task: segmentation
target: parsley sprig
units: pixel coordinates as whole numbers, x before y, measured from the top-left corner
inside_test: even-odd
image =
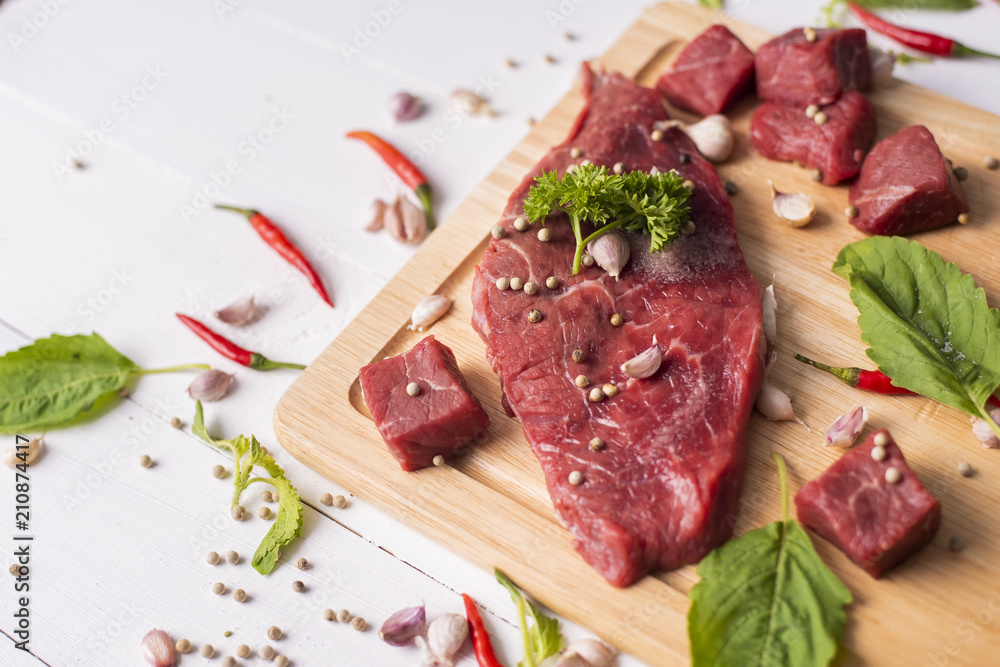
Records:
[[[556,171],[546,172],[537,177],[525,200],[524,215],[529,222],[545,221],[546,216],[559,210],[569,217],[576,241],[572,274],[579,273],[583,251],[590,242],[614,229],[632,232],[643,232],[651,236],[650,252],[657,252],[680,236],[680,230],[690,215],[689,199],[692,192],[683,185],[683,178],[675,171],[655,174],[639,171],[634,171],[619,175],[611,174],[605,166],[585,165],[559,178]],[[587,221],[597,228],[585,238],[580,225]]]

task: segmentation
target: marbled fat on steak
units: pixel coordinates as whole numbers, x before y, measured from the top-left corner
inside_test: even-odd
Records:
[[[674,62],[671,69],[657,81],[657,89],[673,106],[705,116],[720,113],[730,107],[752,90],[754,77],[754,55],[732,32],[722,25],[714,25],[702,33],[686,46]]]
[[[730,202],[714,170],[683,132],[672,128],[659,143],[650,138],[653,123],[667,118],[655,91],[637,85],[618,73],[594,73],[585,65],[583,86],[589,100],[567,140],[543,157],[512,194],[500,221],[507,231],[505,238],[491,240],[475,273],[473,288],[473,325],[485,341],[489,361],[501,380],[506,400],[540,463],[557,515],[573,535],[574,545],[586,561],[615,586],[627,586],[652,569],[669,569],[695,562],[730,537],[744,470],[746,425],[763,376],[762,312],[759,287],[747,269],[738,245]],[[649,254],[649,236],[632,236],[632,259],[617,281],[595,265],[571,276],[574,239],[565,216],[550,216],[546,225],[554,234],[547,244],[537,239],[538,223],[521,233],[513,226],[535,177],[544,171],[559,170],[585,159],[607,167],[623,161],[627,170],[675,169],[696,184],[690,202],[696,233],[682,237],[658,254]],[[621,364],[649,347],[655,336],[664,354],[659,371],[647,380],[629,379],[620,370]],[[577,375],[586,375],[594,386],[614,381],[621,389],[616,396],[595,403],[573,382]],[[499,289],[494,282],[500,277],[516,277],[539,284],[538,294]],[[541,322],[528,323],[527,314],[535,307],[543,313]],[[553,290],[543,284],[548,276],[558,277],[561,286]],[[614,312],[624,316],[624,325],[615,328],[609,321]],[[585,350],[586,358],[578,364],[570,358],[575,349]],[[606,444],[599,452],[588,445],[596,436]],[[582,472],[582,485],[570,484],[570,473]],[[583,152],[578,159],[570,157],[574,146]]]

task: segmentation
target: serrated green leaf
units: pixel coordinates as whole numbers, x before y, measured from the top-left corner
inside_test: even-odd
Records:
[[[840,252],[832,269],[850,282],[852,300],[858,308],[862,340],[869,345],[868,355],[894,384],[973,415],[983,417],[986,400],[1000,385],[1000,312],[987,306],[985,291],[975,286],[974,279],[920,244],[900,237],[874,237],[848,245]]]
[[[711,9],[719,10],[723,9],[724,5],[724,0],[698,0],[700,5]]]
[[[68,423],[92,408],[99,399],[122,388],[131,374],[140,370],[136,364],[110,346],[102,337],[96,334],[65,336],[57,334],[8,353],[0,358],[0,431],[7,433],[43,430]]]
[[[698,566],[699,582],[690,592],[691,606],[687,617],[693,666],[750,665],[757,667],[819,667],[828,665],[836,653],[846,621],[845,605],[851,602],[850,592],[820,559],[807,535],[798,522],[788,517],[787,479],[783,462],[776,455],[781,479],[783,519],[749,532],[712,551]]]
[[[564,639],[560,631],[558,620],[545,615],[537,607],[501,570],[495,568],[495,576],[498,582],[506,588],[517,607],[526,657],[518,663],[518,667],[537,667],[547,658],[559,654],[564,646]],[[531,616],[532,622],[530,626],[527,621],[527,615]]]
[[[297,490],[284,476],[268,478],[257,478],[261,481],[269,483],[279,491],[279,505],[276,519],[258,547],[250,562],[256,570],[262,574],[270,574],[280,556],[280,549],[300,536],[303,523],[303,510]],[[271,464],[277,465],[271,458]]]

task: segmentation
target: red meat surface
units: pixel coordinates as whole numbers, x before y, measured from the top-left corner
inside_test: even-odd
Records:
[[[860,29],[816,29],[817,41],[807,42],[802,28],[797,28],[771,40],[759,48],[755,57],[757,95],[763,101],[804,108],[810,104],[825,105],[836,101],[845,90],[864,90],[870,84],[871,70],[865,31]]]
[[[874,147],[862,166],[859,177],[850,189],[850,203],[858,209],[858,215],[850,221],[855,227],[870,234],[887,235],[901,235],[940,227],[956,221],[958,215],[969,210],[961,185],[953,171],[951,161],[943,156],[932,134],[925,126],[910,126],[883,140]]]
[[[432,465],[433,456],[441,455],[446,459],[452,458],[457,450],[482,437],[489,425],[489,419],[479,402],[471,393],[451,349],[437,341],[433,336],[428,336],[405,353],[363,367],[359,374],[364,400],[383,439],[404,471],[413,471]],[[418,383],[422,391],[416,396],[410,396],[406,390],[408,383]]]
[[[754,68],[754,55],[735,35],[722,25],[713,25],[686,46],[673,63],[672,68],[658,80],[657,89],[672,104],[681,109],[704,115],[721,113],[750,92],[753,86]]]
[[[828,119],[822,126],[806,116],[803,109],[766,102],[757,109],[751,121],[750,132],[750,145],[765,158],[782,161],[797,161],[811,169],[819,169],[822,174],[821,183],[834,185],[857,174],[860,170],[866,151],[874,140],[876,132],[875,109],[865,95],[849,90],[834,103],[822,108]]]
[[[940,524],[940,504],[924,487],[907,464],[899,448],[885,429],[868,436],[864,443],[849,451],[823,474],[802,488],[795,498],[799,521],[842,550],[850,559],[875,578],[904,560],[932,539]],[[871,455],[876,436],[881,433],[889,437],[884,461],[875,461]],[[889,467],[894,467],[903,475],[898,483],[889,483],[884,475]]]
[[[476,271],[472,290],[473,325],[485,342],[489,362],[500,377],[507,402],[540,463],[557,516],[573,535],[575,549],[614,586],[627,586],[652,569],[670,569],[697,561],[730,537],[744,470],[746,425],[763,376],[762,312],[759,286],[748,271],[738,245],[731,206],[717,174],[682,131],[670,128],[660,142],[651,141],[652,123],[666,119],[657,91],[639,86],[619,73],[595,73],[584,67],[584,89],[589,101],[566,142],[550,151],[513,192],[500,219],[507,232],[504,238],[491,240]],[[690,201],[696,232],[651,255],[648,235],[633,235],[630,262],[617,281],[595,265],[571,276],[574,245],[572,228],[563,214],[550,216],[545,226],[554,233],[550,243],[539,242],[536,223],[522,234],[513,227],[534,178],[544,171],[559,170],[585,159],[608,166],[622,161],[628,170],[675,169],[696,184]],[[644,381],[623,375],[619,365],[650,346],[655,336],[664,356],[659,371]],[[596,404],[573,380],[582,373],[597,386],[614,381],[621,392]],[[537,295],[496,288],[499,277],[517,277],[540,284]],[[542,321],[531,324],[525,317],[535,307],[543,313]],[[562,281],[556,290],[543,287],[549,275]],[[624,316],[624,325],[615,328],[609,321],[614,312]],[[585,350],[586,358],[578,364],[570,356],[575,349]],[[599,452],[588,445],[595,436],[606,444]],[[583,484],[570,484],[571,472],[582,472]],[[574,146],[583,153],[578,159],[570,156]]]

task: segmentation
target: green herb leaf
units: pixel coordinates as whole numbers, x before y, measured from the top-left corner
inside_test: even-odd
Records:
[[[537,177],[524,202],[525,218],[531,222],[543,221],[550,213],[560,211],[568,216],[577,242],[573,265],[573,274],[579,273],[582,254],[588,243],[615,228],[628,232],[642,232],[651,236],[650,252],[657,252],[680,236],[681,228],[690,216],[689,198],[692,192],[683,186],[683,178],[675,171],[657,174],[635,171],[620,175],[610,174],[605,166],[583,165],[559,178],[555,171],[544,173]],[[597,229],[584,239],[581,225],[585,222],[591,223]]]
[[[93,407],[98,400],[122,388],[130,375],[140,371],[139,367],[112,347],[99,334],[66,336],[56,334],[0,357],[0,431],[7,433],[42,430],[67,423]]]
[[[518,667],[536,667],[547,658],[559,654],[563,648],[564,640],[559,628],[558,620],[544,615],[501,570],[495,569],[496,580],[507,589],[517,607],[525,652],[525,660],[518,662]],[[531,616],[532,624],[529,629],[527,615]]]
[[[688,594],[692,601],[688,621],[693,666],[726,665],[754,665],[758,667],[808,667],[828,665],[836,653],[846,621],[845,607],[852,599],[849,590],[822,562],[804,529],[788,515],[787,477],[783,460],[776,454],[772,454],[779,468],[782,498],[782,519],[733,539],[713,551],[700,562],[698,570],[701,580]]]
[[[896,385],[983,419],[1000,432],[984,408],[986,401],[1000,386],[1000,312],[988,307],[984,290],[976,287],[973,278],[922,245],[899,237],[873,237],[849,245],[840,252],[832,270],[849,281],[851,299],[858,308],[862,340],[870,346],[867,354]]]
[[[699,0],[699,5],[712,9],[719,10],[723,9],[724,5],[724,0]]]
[[[238,505],[242,494],[251,484],[259,482],[273,485],[279,492],[279,505],[276,519],[258,547],[251,561],[254,568],[262,574],[269,574],[275,566],[280,555],[280,549],[300,536],[303,523],[303,509],[298,492],[286,477],[284,471],[270,455],[266,454],[256,437],[240,435],[230,440],[219,439],[210,435],[205,427],[202,403],[197,401],[191,431],[206,442],[218,448],[230,451],[234,457],[234,491],[232,507]],[[256,466],[268,472],[269,477],[250,477]]]
[[[911,0],[854,0],[857,4],[869,9],[890,8],[901,8],[910,9],[917,8],[923,10],[964,11],[977,7],[977,0],[921,0],[916,4]]]

